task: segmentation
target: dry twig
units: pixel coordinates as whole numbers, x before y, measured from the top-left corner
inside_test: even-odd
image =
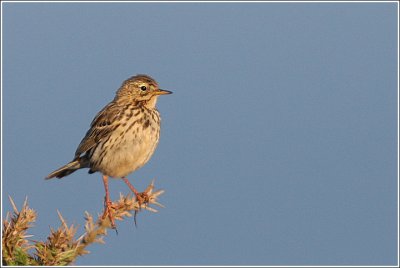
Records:
[[[85,233],[76,239],[75,236],[78,228],[73,225],[69,226],[59,211],[58,214],[62,225],[56,231],[51,227],[50,234],[46,241],[32,241],[27,239],[32,236],[27,234],[27,230],[32,226],[36,219],[36,213],[33,209],[29,208],[26,199],[20,212],[10,196],[10,201],[13,207],[13,213],[7,213],[7,217],[3,222],[2,248],[3,256],[2,265],[67,265],[73,263],[77,257],[89,253],[86,249],[91,243],[104,243],[103,237],[107,234],[107,229],[111,229],[111,224],[107,216],[104,220],[99,214],[96,220],[87,211],[85,214]],[[112,203],[114,217],[118,220],[133,216],[131,212],[133,211],[135,216],[142,208],[156,213],[157,210],[148,206],[152,204],[163,207],[156,199],[165,191],[161,190],[153,192],[154,188],[154,180],[144,192],[148,196],[148,200],[139,207],[139,204],[134,196],[129,195],[125,196],[121,194],[119,200]]]

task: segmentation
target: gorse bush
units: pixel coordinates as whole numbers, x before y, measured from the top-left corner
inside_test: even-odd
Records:
[[[107,217],[100,216],[95,220],[92,215],[87,212],[85,214],[85,233],[76,239],[77,227],[73,225],[69,226],[62,216],[60,212],[58,212],[61,224],[57,229],[50,228],[50,233],[46,241],[37,241],[28,239],[32,237],[28,232],[37,218],[37,213],[29,207],[26,199],[20,211],[10,197],[10,199],[13,208],[13,212],[8,212],[6,217],[3,221],[2,240],[2,265],[23,266],[29,265],[31,266],[44,265],[48,266],[73,264],[77,257],[90,253],[86,249],[91,243],[104,243],[103,237],[107,235],[107,230],[111,228],[111,223]],[[114,218],[121,221],[125,218],[135,216],[142,208],[153,212],[157,212],[157,210],[148,206],[151,204],[162,206],[157,200],[164,190],[153,191],[154,187],[153,181],[144,192],[148,197],[147,203],[139,205],[136,198],[129,195],[125,196],[121,194],[119,199],[112,204]]]

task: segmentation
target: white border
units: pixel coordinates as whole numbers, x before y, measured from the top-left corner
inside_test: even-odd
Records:
[[[3,29],[3,3],[396,3],[397,5],[397,57],[397,106],[397,171],[397,236],[397,243],[398,253],[400,249],[399,244],[400,239],[399,236],[400,223],[399,225],[399,199],[399,177],[400,173],[399,162],[399,142],[400,138],[399,131],[399,85],[399,39],[399,1],[319,1],[240,1],[150,1],[111,1],[107,0],[105,1],[1,1],[1,49],[0,53],[1,61],[0,95],[1,101],[1,129],[0,136],[1,134],[0,142],[1,170],[0,174],[1,178],[0,182],[1,188],[1,196],[2,200],[1,205],[1,219],[3,219],[3,199],[4,201],[2,178],[3,180],[3,169],[2,165],[3,161],[3,82],[3,60],[3,41],[2,37]],[[173,266],[169,265],[165,266],[142,265],[138,266],[107,266],[97,265],[95,266],[73,266],[76,267],[395,267],[393,266],[367,266],[363,265],[357,266],[351,266],[347,265],[339,266],[323,266],[319,265],[295,266],[288,266],[280,265],[264,266],[260,265],[252,266],[235,266],[237,265],[229,266],[222,265],[217,266],[213,265],[201,266],[195,265],[197,266],[185,265]],[[397,259],[397,267],[399,267],[399,253]],[[1,224],[1,234],[3,230],[3,224]],[[2,252],[0,252],[1,257],[2,259]],[[32,266],[36,268],[40,266]]]

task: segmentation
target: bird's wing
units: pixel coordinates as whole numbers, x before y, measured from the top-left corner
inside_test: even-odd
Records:
[[[79,145],[75,153],[75,157],[78,157],[92,148],[102,140],[108,137],[113,130],[121,124],[119,119],[123,112],[123,108],[115,103],[111,102],[100,111],[93,120],[89,129]]]

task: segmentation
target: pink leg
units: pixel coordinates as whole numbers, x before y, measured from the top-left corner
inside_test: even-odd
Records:
[[[148,197],[147,193],[143,192],[144,193],[139,193],[135,188],[128,180],[128,179],[124,177],[122,178],[124,181],[135,195],[137,200],[139,204],[140,207],[142,203],[148,202]]]
[[[139,195],[139,193],[135,188],[129,181],[127,178],[124,177],[122,178],[124,181],[135,195],[137,198]]]
[[[115,225],[114,219],[112,213],[111,214],[112,203],[110,199],[109,191],[108,186],[108,176],[103,175],[103,180],[105,191],[105,202],[104,207],[105,205],[104,212],[102,218],[103,219],[105,219],[106,215],[108,215],[108,217],[111,223],[112,228],[114,229],[116,228]]]
[[[148,196],[146,192],[140,193],[136,190],[134,186],[130,183],[128,179],[124,177],[122,177],[123,180],[135,195],[136,197],[137,202],[139,203],[139,209],[141,209],[141,205],[146,202],[148,202]],[[138,211],[135,210],[134,219],[135,226],[137,226],[136,216]]]

